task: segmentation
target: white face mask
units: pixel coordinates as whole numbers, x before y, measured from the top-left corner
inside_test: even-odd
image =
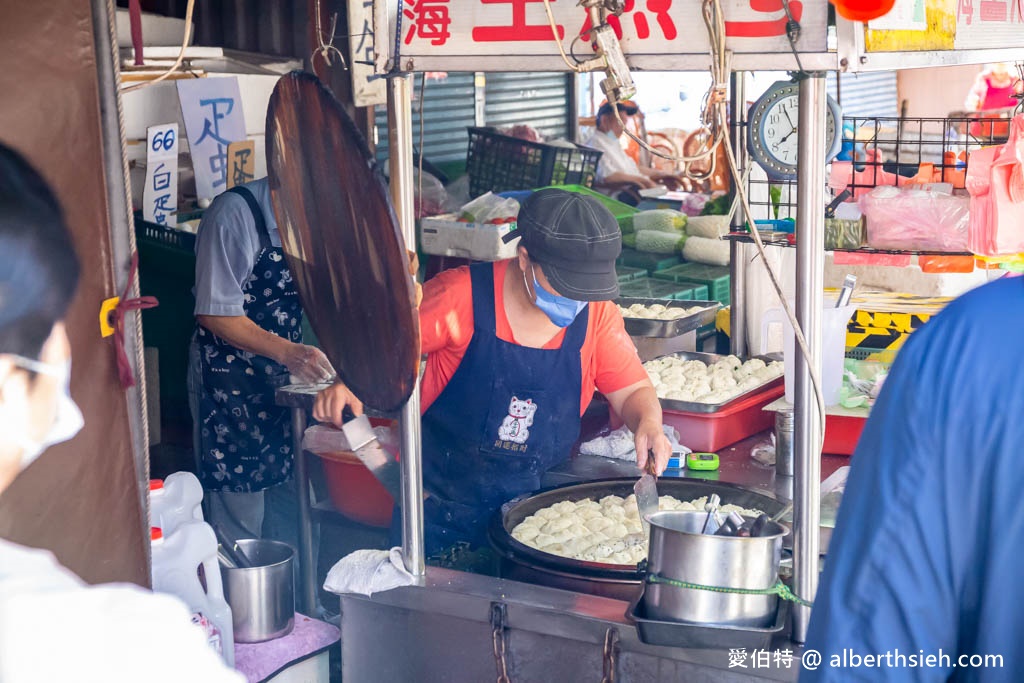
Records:
[[[65,364],[58,366],[18,356],[13,356],[14,364],[27,370],[57,378],[58,384],[54,422],[41,440],[36,441],[24,433],[13,437],[22,449],[21,468],[25,468],[35,460],[49,447],[72,439],[84,427],[84,420],[80,410],[71,397],[70,392],[71,363],[70,358]],[[21,424],[8,426],[12,431],[25,426],[27,420]]]

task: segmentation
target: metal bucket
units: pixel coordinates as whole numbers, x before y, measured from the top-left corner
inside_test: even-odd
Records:
[[[293,630],[295,609],[294,586],[294,550],[287,544],[277,541],[257,539],[243,539],[236,542],[254,566],[250,568],[228,568],[221,566],[225,596],[231,608],[235,642],[244,643],[262,642],[285,636]]]
[[[727,588],[746,589],[769,589],[777,582],[782,549],[782,538],[789,533],[787,528],[774,522],[768,522],[770,535],[753,538],[717,536],[700,533],[708,513],[688,511],[662,511],[650,516],[651,529],[648,572],[662,577],[688,583]],[[778,597],[774,595],[752,595],[685,588],[659,583],[649,583],[645,589],[645,609],[649,618],[692,623],[755,627],[771,625],[776,614]]]

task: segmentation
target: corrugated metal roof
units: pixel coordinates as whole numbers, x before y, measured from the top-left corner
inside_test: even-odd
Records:
[[[424,124],[423,149],[425,158],[433,162],[465,160],[468,138],[467,127],[475,125],[474,74],[450,72],[445,80],[431,80],[427,82],[423,98]],[[388,158],[388,139],[386,107],[375,108],[375,124],[377,131],[377,158],[382,162]],[[420,75],[414,78],[416,99],[413,103],[413,113],[412,130],[415,150],[420,148],[419,136],[420,116],[419,107]]]
[[[837,90],[836,74],[829,72],[826,77],[828,93],[839,101],[845,116],[899,116],[899,108],[896,72],[881,72],[850,74],[839,74],[838,95]]]
[[[571,81],[565,73],[490,73],[486,75],[485,96],[485,125],[501,128],[519,124],[527,124],[535,128],[546,138],[566,138],[569,113],[568,91]]]

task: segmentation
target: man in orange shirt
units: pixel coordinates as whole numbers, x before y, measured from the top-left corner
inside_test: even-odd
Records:
[[[459,542],[483,545],[488,518],[495,508],[513,497],[539,488],[542,474],[568,457],[580,431],[580,418],[598,389],[634,433],[638,467],[664,471],[672,449],[662,430],[662,413],[659,401],[612,301],[619,293],[615,262],[621,250],[621,236],[615,217],[596,199],[549,188],[534,193],[523,204],[516,229],[505,240],[521,237],[517,258],[447,271],[426,283],[420,314],[422,352],[428,355],[422,386],[424,483],[429,495],[424,504],[427,551],[431,554]],[[346,405],[360,413],[362,405],[339,383],[318,395],[313,414],[318,421],[340,424]]]

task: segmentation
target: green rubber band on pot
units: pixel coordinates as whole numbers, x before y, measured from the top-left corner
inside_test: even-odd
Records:
[[[776,595],[782,599],[807,607],[812,607],[813,603],[796,596],[780,579],[772,587],[764,589],[747,589],[710,586],[685,582],[669,578],[656,574],[648,574],[645,579],[647,583],[662,584],[680,588],[709,591],[713,592],[752,595]]]

